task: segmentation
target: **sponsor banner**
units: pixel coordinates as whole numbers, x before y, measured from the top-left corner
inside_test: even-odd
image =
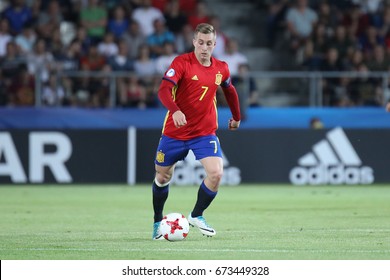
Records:
[[[127,181],[128,146],[126,130],[77,130],[55,131],[38,131],[17,130],[13,131],[0,131],[0,183],[123,183]]]
[[[389,183],[390,150],[387,145],[390,141],[390,130],[377,129],[365,130],[346,130],[339,127],[328,130],[286,129],[242,130],[234,131],[220,130],[218,134],[223,152],[224,173],[222,185],[237,185],[241,183],[290,183],[296,185],[308,185],[341,184],[354,185],[380,183]],[[157,129],[140,129],[130,128],[126,130],[76,130],[42,131],[16,130],[0,132],[0,184],[18,183],[22,184],[27,183],[151,183],[154,178],[154,161],[161,130]],[[205,175],[203,168],[190,152],[185,160],[177,164],[171,184],[182,185],[199,185]]]
[[[341,128],[335,128],[330,130],[286,129],[240,130],[232,132],[223,130],[218,132],[224,155],[224,184],[235,185],[241,183],[290,183],[296,185],[312,185],[341,184],[354,185],[390,182],[390,174],[387,169],[390,164],[390,150],[388,146],[390,142],[390,130],[375,129],[365,130],[345,130]],[[137,157],[137,182],[152,182],[154,175],[154,159],[160,131],[146,130],[138,130],[138,155],[143,155]],[[174,176],[173,182],[177,184],[198,184],[204,176],[203,170],[190,153],[185,161],[178,163]]]
[[[242,183],[290,183],[296,185],[319,185],[346,184],[350,185],[380,183],[390,183],[390,174],[387,169],[390,164],[390,151],[387,147],[390,142],[390,130],[344,130],[340,127],[329,130],[289,129],[271,130],[238,130],[233,132],[223,130],[218,133],[224,155],[224,171],[223,184],[230,185],[236,185]],[[138,130],[137,135],[138,144],[137,151],[137,182],[152,182],[154,175],[154,158],[161,131],[152,130]],[[180,185],[198,184],[204,177],[203,169],[190,152],[185,161],[177,163],[173,179],[173,183]]]
[[[220,137],[225,153],[229,155],[230,162],[239,167],[241,171],[242,181],[246,183],[289,183],[297,185],[345,184],[350,185],[380,183],[390,183],[390,176],[388,169],[390,162],[390,151],[387,147],[390,140],[390,130],[344,130],[338,127],[330,130],[264,130],[242,131],[232,134],[221,132]]]
[[[343,130],[340,128],[335,128],[327,133],[325,138],[316,143],[312,147],[312,151],[298,159],[298,166],[294,167],[290,172],[290,182],[295,185],[304,185],[308,184],[312,185],[327,184],[372,184],[375,180],[373,167],[365,166]]]

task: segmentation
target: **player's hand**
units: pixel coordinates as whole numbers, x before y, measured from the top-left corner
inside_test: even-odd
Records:
[[[389,101],[386,105],[386,111],[389,112],[390,112],[390,103]]]
[[[174,123],[175,127],[179,128],[187,124],[186,118],[184,114],[179,110],[179,111],[174,112],[172,116]]]
[[[229,121],[228,125],[228,129],[231,130],[236,130],[238,129],[240,125],[240,121],[235,121],[232,117]]]

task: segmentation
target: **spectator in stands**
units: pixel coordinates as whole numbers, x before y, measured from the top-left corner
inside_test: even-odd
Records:
[[[125,72],[134,71],[134,61],[129,57],[128,52],[128,48],[126,42],[122,39],[118,44],[119,50],[118,55],[112,56],[108,59],[108,63],[112,71],[121,71]],[[121,77],[117,77],[117,81],[119,96],[120,97],[119,104],[122,106],[129,106],[129,101],[130,97],[135,97],[128,93],[127,93],[129,85],[127,78]],[[132,103],[135,100],[131,99]],[[135,86],[132,83],[131,86]]]
[[[89,51],[90,46],[93,44],[92,40],[88,37],[86,29],[82,26],[80,26],[77,28],[75,40],[77,40],[80,42],[81,46],[81,51],[84,55],[85,54]]]
[[[359,67],[363,62],[364,64],[364,58],[363,54],[361,50],[357,48],[355,48],[352,52],[352,53],[348,60],[347,69],[349,71],[357,71]]]
[[[80,61],[82,53],[82,49],[80,41],[74,39],[64,51],[60,57],[58,57],[56,61],[58,72],[59,70],[61,75],[63,71],[66,74],[73,71],[78,71],[80,67]],[[61,77],[61,82],[64,88],[64,91],[67,93],[66,96],[72,96],[72,92],[74,91],[74,87],[77,81],[77,77],[65,75]],[[68,105],[69,101],[69,98],[65,98],[63,104],[64,105]]]
[[[384,47],[381,45],[376,45],[374,48],[372,57],[371,59],[367,61],[366,65],[368,69],[368,71],[387,72],[390,70],[390,62],[389,57],[386,57]],[[374,84],[376,89],[381,89],[382,87],[382,79],[377,77],[371,77],[371,80],[373,84]]]
[[[79,70],[80,60],[82,52],[82,49],[80,41],[76,39],[74,39],[67,48],[66,48],[61,57],[58,57],[57,62],[58,69],[64,71],[75,71]]]
[[[0,58],[6,55],[6,47],[7,45],[13,38],[9,31],[9,21],[5,18],[1,18],[0,21]]]
[[[295,5],[288,9],[286,16],[287,28],[289,32],[290,36],[290,46],[293,51],[297,51],[306,39],[310,37],[318,20],[318,16],[316,12],[308,6],[307,0],[295,0]]]
[[[210,21],[209,15],[209,11],[206,3],[202,1],[198,1],[196,5],[196,7],[195,12],[189,15],[188,20],[188,22],[191,26],[193,31],[194,29],[195,31],[196,26],[201,23],[209,23]]]
[[[302,60],[301,67],[302,65],[302,70],[307,71],[318,71],[321,65],[322,60],[323,58],[323,54],[316,53],[314,50],[314,45],[312,40],[307,40],[304,45],[303,47],[302,54]]]
[[[105,57],[98,52],[98,49],[96,44],[92,44],[89,48],[89,49],[87,54],[82,56],[80,60],[80,66],[82,70],[87,71],[98,71],[103,70],[104,66],[106,65],[106,61]]]
[[[226,62],[228,64],[230,71],[231,76],[233,77],[238,75],[239,71],[239,66],[242,64],[248,64],[248,60],[246,56],[242,53],[239,51],[239,47],[238,42],[235,38],[230,38],[227,43],[226,48],[226,52],[222,55],[221,55],[219,59]]]
[[[316,117],[314,117],[310,119],[309,127],[312,129],[323,129],[324,127],[324,125],[320,118]]]
[[[158,81],[161,81],[161,76],[157,75],[157,70],[155,60],[151,59],[150,54],[150,48],[146,45],[142,45],[139,51],[139,55],[135,62],[134,66],[136,75],[140,78],[140,82],[146,89],[146,100],[147,106],[151,105],[152,105],[154,98],[154,88],[156,87],[155,82],[158,76]]]
[[[6,46],[6,53],[4,57],[0,58],[0,67],[2,70],[2,76],[4,80],[4,82],[8,87],[11,82],[12,79],[17,76],[20,65],[24,65],[28,62],[25,56],[19,53],[17,46],[14,41],[9,41]]]
[[[125,82],[119,85],[119,105],[123,107],[136,107],[142,109],[146,107],[146,88],[135,75],[131,75]]]
[[[210,24],[213,25],[217,35],[216,40],[216,44],[212,55],[219,59],[226,51],[226,45],[228,41],[228,37],[221,29],[221,24],[220,17],[216,15],[214,15],[210,17]]]
[[[349,6],[347,10],[343,13],[343,16],[342,23],[354,37],[358,38],[363,35],[365,31],[368,27],[370,23],[369,16],[362,11],[360,7],[360,5],[355,4],[350,6]]]
[[[15,37],[15,42],[18,46],[23,54],[27,55],[33,51],[33,48],[37,39],[37,35],[34,30],[32,26],[30,24],[26,24],[23,28],[21,33]]]
[[[47,43],[47,50],[52,54],[55,61],[57,61],[62,55],[65,48],[64,43],[63,45],[61,34],[59,28],[57,30],[56,29],[51,37],[51,38]]]
[[[35,1],[31,0],[27,0],[26,6],[30,9],[31,13],[31,20],[25,23],[32,24],[33,24],[35,29],[39,16],[41,12],[45,10],[41,4],[43,4],[44,3],[40,1],[42,0]]]
[[[102,41],[98,43],[98,50],[99,54],[100,54],[107,58],[114,55],[118,54],[118,46],[116,42],[115,41],[114,34],[110,32],[106,32],[104,35],[103,39]]]
[[[341,85],[342,78],[327,77],[327,78],[322,79],[322,83],[324,99],[324,105],[329,106],[334,106],[338,101],[338,97],[337,93]],[[327,51],[326,56],[320,66],[320,71],[329,72],[335,72],[344,70],[341,64],[339,59],[339,55],[337,49],[333,48],[329,48]]]
[[[53,73],[54,74],[51,74],[48,81],[47,81],[43,87],[42,92],[42,101],[43,105],[50,106],[58,106],[62,105],[65,97],[65,91],[64,89],[59,82],[58,76]]]
[[[288,8],[288,0],[270,0],[268,6],[268,12],[266,20],[267,45],[271,48],[277,45],[281,39],[277,36],[285,29],[286,25],[285,19]]]
[[[347,31],[345,26],[341,25],[336,27],[334,36],[329,40],[328,45],[330,47],[336,48],[338,50],[340,59],[342,60],[343,65],[347,65],[348,59],[352,54],[356,45],[356,39],[347,36]]]
[[[108,98],[107,94],[107,90],[108,84],[106,79],[99,77],[95,77],[83,76],[77,80],[75,87],[77,90],[77,97],[80,101],[88,106],[97,107],[107,106]],[[101,73],[108,73],[109,69],[106,59],[103,55],[99,54],[96,44],[92,44],[89,49],[88,53],[80,58],[80,64],[81,70],[86,71],[97,71]]]
[[[125,15],[126,15],[126,12],[123,6],[116,6],[113,13],[113,18],[109,20],[107,28],[108,32],[113,33],[116,39],[117,39],[121,38],[124,33],[128,31],[129,22]]]
[[[25,0],[12,0],[10,6],[5,9],[2,16],[8,20],[10,24],[10,30],[12,35],[16,35],[20,33],[21,32],[24,25],[28,23],[32,20],[32,13],[30,8],[25,4]]]
[[[239,93],[240,91],[239,97],[240,105],[241,119],[244,120],[247,118],[246,109],[249,107],[256,107],[260,106],[259,98],[259,94],[255,80],[249,74],[250,68],[249,64],[240,64],[238,68],[238,75],[232,78],[232,83],[236,88]]]
[[[57,0],[51,0],[47,6],[47,9],[43,12],[40,13],[38,17],[37,28],[38,33],[40,37],[45,39],[47,41],[51,40],[51,38],[56,31],[57,33],[61,23],[64,19],[61,13],[61,10],[59,4]]]
[[[108,58],[108,63],[112,71],[133,71],[134,69],[134,61],[129,57],[128,52],[128,47],[126,43],[126,41],[122,40],[118,42],[118,53]]]
[[[135,21],[131,21],[127,32],[123,35],[123,39],[125,40],[128,47],[129,55],[130,58],[134,60],[138,57],[138,52],[140,48],[140,46],[146,44],[146,39],[144,35],[142,33],[140,29],[139,24]]]
[[[329,4],[327,0],[321,0],[318,6],[318,24],[319,24],[323,25],[325,29],[325,33],[327,37],[331,37],[334,33],[337,26],[340,26],[340,18],[341,18],[340,14],[337,9],[332,9],[331,5]]]
[[[156,60],[156,66],[158,74],[161,74],[161,77],[168,69],[168,68],[173,60],[178,54],[175,51],[173,42],[165,42],[163,47],[164,51],[162,55],[159,56]]]
[[[368,27],[367,28],[364,33],[359,38],[359,45],[362,50],[366,60],[370,60],[373,53],[374,49],[377,44],[384,45],[384,38],[379,35],[378,30],[372,25]]]
[[[187,15],[191,13],[191,12],[195,10],[196,6],[196,5],[199,0],[180,0],[180,9]]]
[[[344,70],[340,62],[338,50],[335,48],[329,48],[327,51],[326,56],[324,60],[321,64],[320,69],[322,71],[329,72],[336,71],[340,71]]]
[[[93,42],[100,42],[103,37],[105,33],[107,22],[107,13],[105,8],[101,4],[100,6],[99,0],[88,0],[88,6],[81,9],[80,14],[80,21],[82,26],[85,27],[88,37],[90,37]]]
[[[136,74],[140,77],[142,77],[142,80],[146,81],[150,81],[157,71],[156,67],[155,60],[151,59],[150,52],[150,48],[146,45],[142,45],[139,50],[139,54],[137,60],[136,58],[134,66]]]
[[[175,37],[173,33],[167,29],[165,25],[165,21],[162,19],[156,19],[154,22],[154,32],[150,35],[147,38],[147,43],[150,49],[151,57],[155,58],[163,54],[164,52],[164,45],[166,42],[171,43],[173,44],[175,40]]]
[[[87,0],[81,0],[83,1],[75,0],[66,0],[64,1],[69,1],[71,2],[67,12],[65,15],[66,20],[67,20],[79,26],[80,24],[81,26],[80,17],[80,13],[83,8],[87,7],[88,3]],[[62,5],[61,6],[60,4],[61,8],[67,8]]]
[[[175,41],[175,47],[178,53],[192,52],[193,48],[193,41],[194,33],[192,27],[188,24],[186,24],[183,28],[181,33],[178,34]]]
[[[180,1],[178,0],[169,0],[167,4],[164,12],[164,16],[166,21],[166,25],[168,29],[176,35],[180,33],[185,25],[187,24],[188,20],[188,18],[186,14],[181,11],[180,6]]]
[[[158,9],[152,6],[151,4],[151,0],[141,0],[141,4],[139,7],[135,8],[132,15],[132,19],[138,23],[140,27],[141,33],[146,37],[150,35],[154,32],[154,28],[153,24],[156,19],[164,19],[163,13]]]
[[[373,79],[367,75],[369,71],[366,65],[363,62],[357,69],[360,74],[359,77],[352,80],[348,87],[349,96],[355,107],[356,106],[380,106],[383,104],[382,101],[383,96],[382,93],[381,88],[377,86],[377,82]]]
[[[64,21],[67,21],[75,23],[78,21],[78,14],[76,10],[76,3],[79,1],[71,0],[55,0],[58,2]],[[33,1],[31,0],[33,2],[41,2],[41,4],[40,9],[43,10],[47,9],[47,6],[50,5],[50,0]]]
[[[156,8],[158,9],[162,12],[164,12],[169,1],[170,0],[151,0],[151,5]]]
[[[383,46],[378,44],[374,48],[372,59],[371,59],[367,62],[367,66],[370,72],[371,71],[389,71],[390,69],[390,63],[389,58],[385,56],[385,50]]]
[[[33,52],[27,56],[28,66],[28,70],[31,75],[38,75],[43,82],[48,81],[50,71],[55,68],[55,61],[52,53],[47,50],[47,45],[43,38],[36,41]]]
[[[326,53],[329,46],[329,38],[326,33],[326,28],[324,24],[318,23],[314,28],[312,36],[311,36],[313,41],[314,51],[317,54],[324,54]]]
[[[13,78],[10,85],[7,89],[10,95],[9,104],[13,106],[33,106],[35,103],[35,81],[34,76],[30,75],[26,65],[24,64],[20,64],[16,74]]]
[[[188,14],[192,12],[195,8],[197,0],[179,0],[178,2],[180,9],[184,14]],[[164,12],[165,11],[167,10],[171,0],[152,0],[152,6],[153,6]]]
[[[351,0],[351,2],[357,5],[359,5],[363,13],[368,14],[376,14],[382,6],[384,1],[382,0]]]

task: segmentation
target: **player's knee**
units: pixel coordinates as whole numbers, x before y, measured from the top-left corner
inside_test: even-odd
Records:
[[[214,186],[218,186],[219,185],[223,175],[223,170],[221,169],[216,169],[212,171],[208,174],[208,176],[210,180]]]
[[[158,184],[163,185],[165,185],[169,183],[171,179],[172,175],[167,173],[157,173],[155,179],[156,180]]]

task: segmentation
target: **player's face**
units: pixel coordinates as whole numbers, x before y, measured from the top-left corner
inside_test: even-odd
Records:
[[[203,60],[210,60],[210,58],[214,49],[215,45],[215,35],[211,33],[209,34],[198,33],[195,37],[193,41],[193,42],[195,49],[195,54],[198,59]]]

